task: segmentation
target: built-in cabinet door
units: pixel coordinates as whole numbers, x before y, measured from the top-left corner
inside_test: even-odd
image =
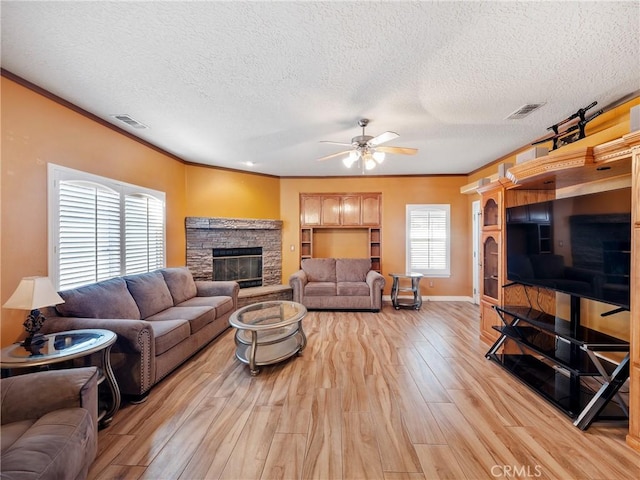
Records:
[[[362,225],[381,225],[381,211],[380,200],[381,198],[379,194],[373,195],[362,195]]]
[[[341,196],[323,196],[322,199],[321,222],[322,226],[337,226],[341,225],[341,217],[340,213],[341,207]]]
[[[482,242],[482,252],[483,256],[482,263],[482,276],[483,280],[482,291],[483,296],[488,297],[491,301],[499,301],[500,277],[500,250],[497,235],[491,234],[484,234]]]
[[[481,301],[480,307],[481,334],[487,341],[492,342],[497,340],[500,335],[500,333],[492,327],[496,326],[501,326],[502,322],[498,314],[493,307],[495,304],[491,302]]]
[[[482,217],[483,221],[483,229],[499,229],[502,225],[501,219],[502,215],[502,192],[498,191],[491,192],[493,193],[483,195]]]
[[[362,224],[361,217],[361,195],[355,195],[353,196],[343,196],[341,208],[342,212],[342,225],[347,226],[358,226]]]
[[[322,211],[321,197],[317,196],[301,196],[300,204],[301,220],[301,224],[304,225],[316,226],[321,224],[321,209]]]

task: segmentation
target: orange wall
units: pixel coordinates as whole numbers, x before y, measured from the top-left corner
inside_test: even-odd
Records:
[[[280,213],[279,177],[269,176],[219,169],[194,165],[186,165],[186,216],[203,217],[245,218],[268,219],[279,219]]]
[[[280,211],[283,222],[283,281],[287,282],[288,276],[299,268],[299,193],[346,192],[382,192],[382,272],[387,280],[385,294],[390,293],[390,272],[405,272],[405,204],[447,203],[451,204],[451,232],[452,236],[451,277],[432,279],[434,287],[429,287],[428,281],[421,284],[423,295],[442,296],[472,296],[471,259],[471,214],[467,196],[459,193],[460,187],[467,182],[467,176],[438,176],[392,177],[361,176],[357,177],[325,178],[282,178],[280,184]],[[290,250],[292,244],[296,251]]]
[[[185,264],[185,164],[145,146],[14,82],[1,76],[2,103],[1,108],[2,133],[1,156],[1,260],[0,304],[4,303],[12,293],[23,276],[48,275],[47,202],[47,163],[53,163],[126,182],[166,192],[167,210],[167,264],[172,266]],[[17,340],[23,333],[22,326],[26,313],[22,311],[3,309],[0,321],[1,344],[6,345]]]

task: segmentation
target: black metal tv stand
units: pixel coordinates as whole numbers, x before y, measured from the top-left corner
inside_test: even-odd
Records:
[[[628,408],[618,391],[629,376],[629,342],[580,326],[579,298],[571,296],[571,321],[527,307],[517,306],[494,307],[505,325],[492,327],[502,334],[486,354],[487,358],[496,362],[574,420],[574,425],[582,430],[586,430],[594,420],[628,420]],[[620,364],[615,364],[602,358],[595,352],[627,352]],[[597,377],[601,386],[597,391],[585,382],[588,377]]]

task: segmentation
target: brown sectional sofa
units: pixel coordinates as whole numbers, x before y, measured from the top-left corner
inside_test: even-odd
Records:
[[[371,269],[371,259],[333,258],[310,258],[301,260],[301,269],[293,274],[290,278],[289,283],[293,290],[293,301],[301,303],[309,309],[344,310],[364,310],[379,311],[382,306],[382,291],[385,285],[385,279],[381,274]]]
[[[43,333],[50,333],[73,329],[100,328],[114,331],[119,337],[111,350],[111,361],[121,394],[142,399],[154,385],[229,327],[228,318],[237,309],[238,283],[230,281],[194,281],[191,272],[185,267],[162,269],[152,272],[115,278],[74,289],[58,292],[65,302],[44,313],[47,318],[42,329]]]
[[[50,479],[85,479],[97,452],[98,373],[96,367],[81,368],[38,372],[1,379],[1,443],[0,476],[3,480]]]

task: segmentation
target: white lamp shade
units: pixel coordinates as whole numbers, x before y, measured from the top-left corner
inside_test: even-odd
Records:
[[[20,282],[15,291],[3,306],[5,308],[29,310],[33,310],[42,307],[56,305],[65,302],[55,290],[49,278],[47,277],[25,277]]]

